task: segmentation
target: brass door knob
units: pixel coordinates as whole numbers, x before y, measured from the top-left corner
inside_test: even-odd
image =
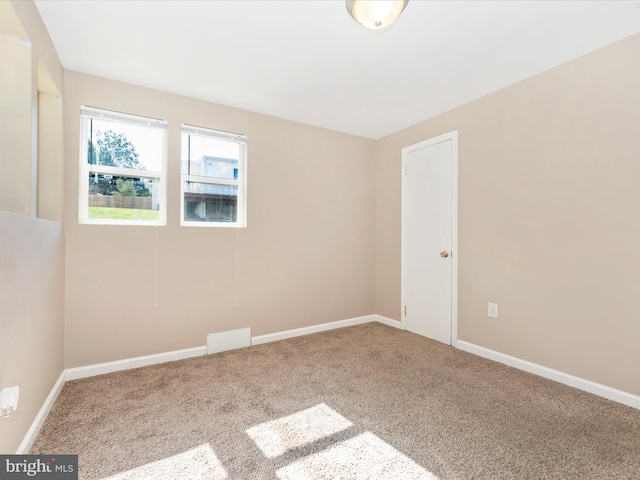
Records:
[[[442,251],[440,254],[441,257],[445,258],[449,256],[449,252],[445,251]]]

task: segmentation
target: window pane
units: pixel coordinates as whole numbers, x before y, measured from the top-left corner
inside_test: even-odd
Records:
[[[184,221],[210,222],[236,222],[237,216],[238,186],[233,186],[185,182],[184,187]]]
[[[87,118],[87,143],[84,147],[86,151],[86,159],[89,164],[101,165],[142,170],[162,171],[164,130],[100,119]]]
[[[182,160],[182,173],[188,175],[194,175],[228,179],[238,179],[238,161],[240,154],[240,145],[236,142],[229,141],[213,138],[187,134],[183,134],[182,143],[183,147]]]
[[[88,219],[128,220],[138,220],[155,221],[159,220],[159,179],[151,178],[135,178],[89,173],[88,204]]]

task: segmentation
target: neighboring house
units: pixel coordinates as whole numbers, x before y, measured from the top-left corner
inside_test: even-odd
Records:
[[[238,190],[237,186],[222,185],[188,182],[185,188],[184,206],[185,210],[185,220],[202,220],[214,222],[230,222],[235,221],[237,213],[237,198]],[[188,175],[212,177],[223,179],[238,179],[238,159],[217,157],[204,155],[198,159],[187,163]]]

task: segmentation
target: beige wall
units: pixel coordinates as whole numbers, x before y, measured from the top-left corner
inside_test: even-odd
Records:
[[[204,345],[207,334],[251,326],[253,336],[370,314],[374,311],[375,174],[374,141],[179,96],[71,72],[65,72],[65,188],[66,280],[66,367],[73,367]],[[78,225],[79,108],[81,104],[168,120],[168,225],[163,227]],[[248,229],[179,227],[180,126],[181,122],[248,135]],[[240,281],[236,282],[238,247]],[[156,238],[159,252],[156,264]]]
[[[0,91],[4,93],[0,97],[0,143],[2,149],[0,156],[0,210],[29,216],[31,206],[32,116],[32,87],[31,76],[32,51],[30,47],[21,45],[18,37],[0,33]]]
[[[31,217],[0,212],[0,266],[2,274],[0,278],[0,388],[16,385],[20,386],[20,397],[18,409],[9,419],[0,419],[0,453],[15,453],[53,386],[63,370],[64,270],[64,238],[61,224]]]
[[[9,4],[14,11],[37,52],[37,60],[43,63],[47,69],[58,90],[62,91],[64,69],[61,64],[48,32],[33,1],[29,0],[11,0],[10,2],[0,1],[0,3]]]
[[[64,158],[63,137],[63,108],[62,101],[53,94],[40,92],[38,96],[38,158],[37,201],[37,217],[62,223],[63,209],[63,162]]]
[[[452,130],[459,130],[459,335],[460,339],[638,395],[640,391],[640,350],[637,343],[640,336],[640,148],[637,131],[640,124],[640,35],[636,35],[383,139],[377,145],[376,313],[400,319],[400,148]],[[487,319],[488,301],[499,303],[500,319]]]
[[[2,180],[10,185],[20,185],[19,208],[0,205],[0,228],[0,388],[16,385],[20,385],[20,400],[18,409],[9,419],[0,419],[0,453],[15,453],[63,369],[64,289],[64,238],[62,224],[36,218],[32,195],[37,173],[32,168],[36,159],[37,131],[36,72],[33,68],[41,58],[57,74],[52,77],[58,88],[62,91],[62,68],[33,4],[28,2],[0,2],[0,26],[6,33],[29,37],[32,47],[20,47],[29,54],[16,63],[12,57],[0,55],[0,63],[9,62],[8,70],[13,78],[22,78],[20,84],[3,90],[2,99],[15,101],[14,96],[20,96],[21,109],[0,108],[0,158],[20,160],[19,168],[6,168],[2,165]]]

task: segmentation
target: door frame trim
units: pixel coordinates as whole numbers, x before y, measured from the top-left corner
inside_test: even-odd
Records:
[[[455,347],[458,341],[458,261],[459,254],[458,245],[458,130],[449,132],[400,149],[402,158],[401,179],[401,297],[400,314],[402,329],[406,329],[406,317],[404,313],[404,307],[406,303],[406,272],[405,263],[406,259],[405,250],[406,235],[405,206],[405,183],[406,179],[405,170],[407,163],[407,155],[414,151],[450,140],[452,144],[451,170],[452,174],[452,197],[451,201],[452,219],[452,272],[451,287],[452,291],[451,306],[452,317],[451,334],[451,345]]]

